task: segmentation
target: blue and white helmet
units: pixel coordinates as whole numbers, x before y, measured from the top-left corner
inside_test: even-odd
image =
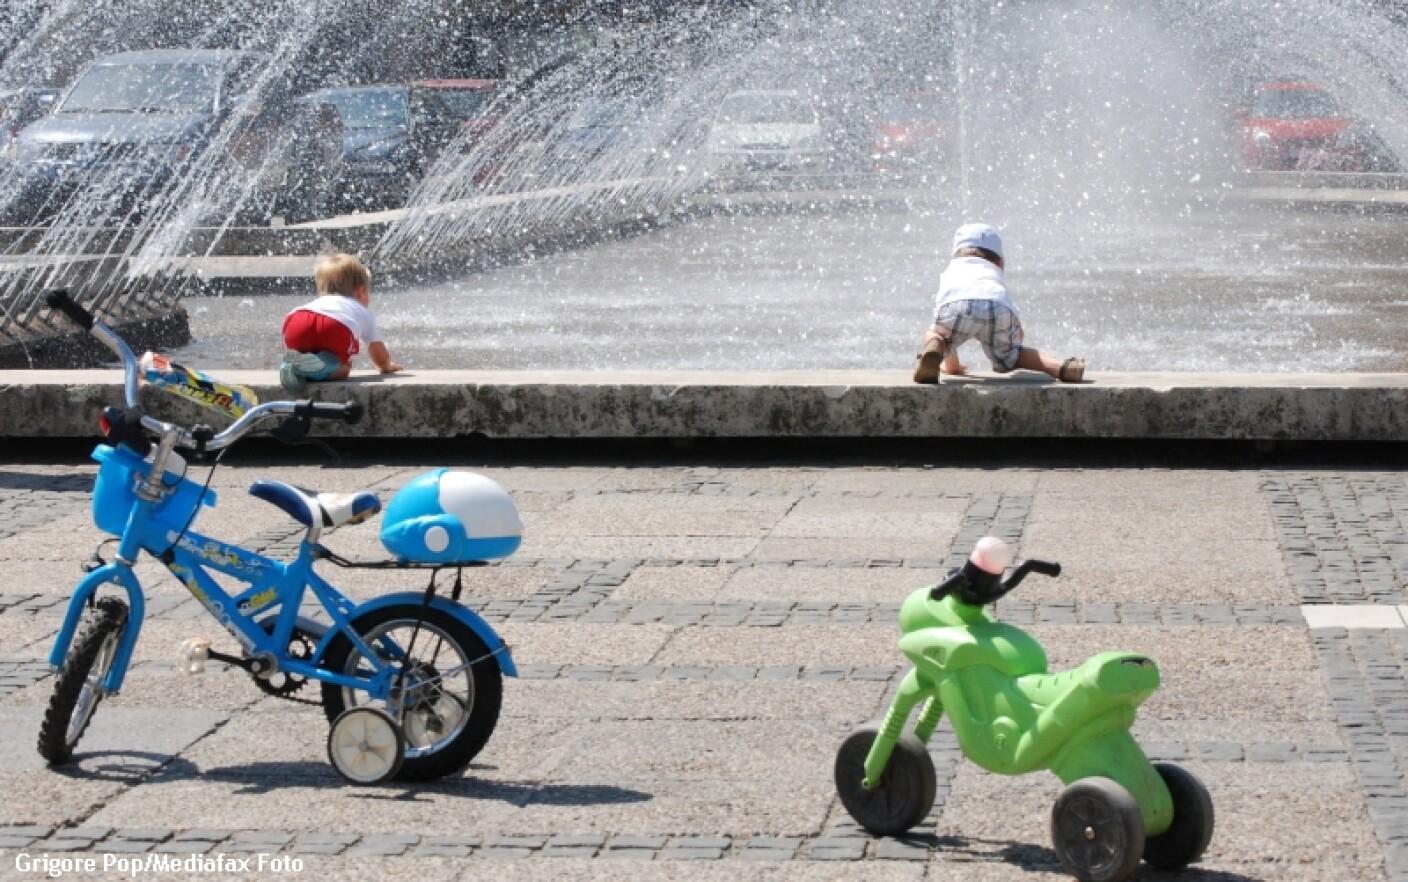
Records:
[[[437,469],[416,477],[395,494],[386,508],[380,539],[390,553],[401,559],[422,563],[451,564],[501,559],[510,555],[521,545],[522,524],[513,501],[507,492],[493,480],[478,474]]]

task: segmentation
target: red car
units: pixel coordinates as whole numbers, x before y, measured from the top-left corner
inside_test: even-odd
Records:
[[[901,173],[906,171],[931,168],[942,163],[948,156],[952,130],[947,111],[939,95],[931,93],[908,93],[894,97],[883,104],[872,120],[871,168],[878,173]]]
[[[1325,170],[1360,171],[1365,163],[1364,149],[1355,136],[1354,120],[1343,111],[1334,97],[1323,88],[1310,82],[1286,80],[1263,83],[1256,88],[1250,107],[1238,112],[1247,167],[1254,170]]]

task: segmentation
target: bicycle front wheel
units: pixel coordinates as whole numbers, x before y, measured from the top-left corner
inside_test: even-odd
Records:
[[[41,725],[37,747],[40,754],[51,766],[67,763],[85,731],[102,696],[101,683],[112,668],[120,638],[128,618],[129,609],[125,601],[108,596],[96,602],[94,615],[74,640],[55,681],[55,686]]]
[[[406,672],[405,681],[390,703],[397,708],[406,743],[405,760],[395,778],[408,781],[434,780],[461,770],[484,748],[496,725],[502,698],[502,673],[483,641],[461,621],[443,610],[418,604],[397,604],[363,614],[349,623],[384,664],[392,664]],[[376,672],[372,663],[353,647],[351,641],[340,633],[332,641],[320,662],[324,668],[352,677],[369,678]],[[373,702],[365,691],[322,683],[323,707],[330,722],[336,720],[346,709]]]

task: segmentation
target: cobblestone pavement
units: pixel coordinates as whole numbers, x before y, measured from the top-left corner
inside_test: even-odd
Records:
[[[1026,555],[1061,561],[1060,579],[1030,578],[997,608],[1001,618],[1032,630],[1059,669],[1107,648],[1140,651],[1159,661],[1164,686],[1142,707],[1135,732],[1150,756],[1184,763],[1211,787],[1218,829],[1204,862],[1168,879],[1408,879],[1408,628],[1395,606],[1408,604],[1408,485],[1400,473],[1259,470],[779,467],[479,467],[514,493],[527,528],[523,549],[504,564],[472,571],[467,598],[511,643],[522,677],[506,681],[503,714],[490,744],[462,776],[430,785],[345,787],[324,759],[327,724],[310,686],[288,701],[266,696],[240,670],[216,664],[198,678],[176,673],[179,642],[199,634],[231,654],[237,647],[157,562],[137,565],[148,594],[148,615],[123,694],[103,701],[71,767],[46,770],[33,745],[53,681],[45,660],[78,570],[103,537],[89,521],[92,466],[0,466],[0,742],[0,877],[41,878],[16,868],[19,853],[115,860],[149,855],[162,876],[192,875],[195,865],[158,862],[197,855],[237,862],[297,858],[306,873],[438,879],[632,878],[1025,880],[1063,877],[1050,845],[1047,818],[1060,784],[1049,774],[1000,779],[964,761],[946,725],[931,744],[940,790],[931,816],[906,839],[875,839],[858,830],[838,804],[830,772],[836,746],[851,728],[880,716],[905,667],[895,645],[898,604],[914,588],[937,581],[986,533],[1000,534]],[[422,466],[224,466],[213,478],[221,500],[197,528],[280,558],[293,553],[302,529],[243,490],[261,476],[326,490],[375,489],[386,498]],[[354,599],[424,586],[416,574],[327,568],[328,577]],[[329,533],[325,544],[351,559],[381,556],[376,522]],[[1308,622],[1370,622],[1370,627],[1307,627]],[[1336,618],[1342,606],[1388,616]]]

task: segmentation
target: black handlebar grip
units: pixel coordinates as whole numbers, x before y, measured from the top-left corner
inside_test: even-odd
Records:
[[[47,306],[63,313],[76,324],[89,331],[93,328],[95,320],[91,313],[70,298],[66,290],[60,289],[48,292],[45,297],[45,302]]]
[[[364,407],[360,402],[348,402],[344,404],[328,402],[306,401],[300,404],[296,411],[310,418],[336,420],[341,420],[350,425],[356,424],[363,417]]]
[[[1028,564],[1031,570],[1048,577],[1056,577],[1060,575],[1061,571],[1061,564],[1054,562],[1050,562],[1038,560],[1028,560]]]

